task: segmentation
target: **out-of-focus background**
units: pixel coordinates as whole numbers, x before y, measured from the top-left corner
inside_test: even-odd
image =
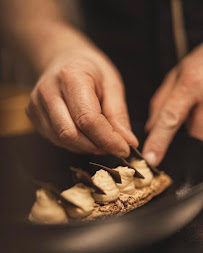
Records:
[[[189,1],[174,0],[160,1],[134,1],[130,0],[125,2],[114,0],[105,0],[96,2],[93,0],[55,0],[60,5],[66,19],[75,26],[83,30],[110,58],[114,62],[121,74],[126,87],[126,97],[131,121],[139,121],[144,123],[147,118],[150,99],[161,83],[166,73],[172,69],[184,55],[202,42],[202,4],[197,0],[193,2]],[[18,52],[11,51],[5,43],[0,45],[0,135],[20,134],[32,130],[32,127],[25,114],[25,107],[29,100],[29,95],[33,87],[36,83],[39,77],[32,68]],[[0,37],[4,34],[0,31]],[[137,90],[139,84],[139,93]]]
[[[30,93],[38,78],[37,74],[33,70],[31,66],[25,61],[19,53],[13,51],[4,44],[0,44],[0,136],[5,135],[19,134],[31,131],[33,130],[32,126],[27,117],[25,113],[25,108],[29,100]],[[58,0],[58,3],[62,5],[62,10],[64,10],[64,14],[67,18],[69,22],[73,23],[75,26],[79,27],[83,26],[83,19],[78,0]],[[4,36],[0,32],[0,36]]]

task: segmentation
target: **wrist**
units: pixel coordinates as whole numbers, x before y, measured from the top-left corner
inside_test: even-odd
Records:
[[[21,35],[20,34],[22,45],[22,51],[27,57],[37,72],[42,72],[53,59],[61,55],[72,53],[73,51],[78,50],[76,51],[83,50],[89,48],[94,48],[93,43],[84,35],[75,29],[68,25],[64,23],[60,22],[43,22],[43,26],[40,21],[38,25],[35,21],[35,24],[27,26],[24,30],[26,31]]]

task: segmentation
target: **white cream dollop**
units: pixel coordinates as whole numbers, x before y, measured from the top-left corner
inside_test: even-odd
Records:
[[[117,185],[121,193],[132,194],[135,190],[134,178],[135,170],[131,169],[127,167],[118,166],[118,167],[114,169],[116,171],[120,173],[122,183],[117,183]]]
[[[150,185],[153,178],[153,174],[150,169],[147,165],[145,161],[143,160],[133,159],[130,164],[138,170],[144,177],[144,179],[136,178],[134,178],[134,181],[135,187],[140,188],[147,186],[149,186]]]
[[[104,194],[93,193],[93,196],[96,202],[103,203],[111,202],[116,200],[119,196],[119,190],[115,182],[108,172],[101,169],[102,170],[98,170],[92,178],[93,181],[95,185],[96,185],[100,188],[106,193]]]
[[[81,183],[78,183],[72,187],[62,192],[61,194],[64,198],[78,206],[79,207],[73,207],[71,206],[67,207],[67,212],[70,217],[75,218],[79,218],[84,217],[90,214],[93,210],[95,201],[94,200],[91,194],[91,188],[88,187]]]
[[[28,218],[31,222],[35,223],[46,224],[63,224],[68,223],[68,219],[65,210],[59,205],[54,197],[49,193],[43,189],[40,189],[36,191],[36,200],[32,207],[31,211]]]

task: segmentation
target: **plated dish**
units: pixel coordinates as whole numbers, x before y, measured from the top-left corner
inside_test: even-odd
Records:
[[[70,188],[66,189],[61,192],[49,183],[37,182],[41,188],[36,191],[36,199],[33,205],[28,218],[32,223],[49,224],[68,224],[79,221],[88,221],[108,218],[114,216],[121,216],[151,200],[154,196],[158,195],[171,185],[172,179],[163,172],[153,172],[144,160],[133,158],[129,164],[124,160],[128,166],[118,166],[115,168],[111,168],[95,163],[90,163],[99,168],[91,178],[86,171],[74,168],[71,168],[76,184]]]
[[[56,253],[69,252],[86,253],[96,252],[100,253],[115,252],[135,252],[153,243],[157,243],[157,248],[161,250],[164,243],[158,242],[178,231],[181,235],[181,228],[190,222],[200,211],[202,207],[203,192],[202,177],[202,166],[203,162],[202,151],[202,142],[189,137],[185,134],[178,134],[171,145],[164,160],[160,166],[160,170],[162,170],[173,179],[173,184],[160,195],[141,207],[134,210],[123,216],[104,220],[70,223],[72,224],[59,224],[55,225],[39,224],[27,222],[27,218],[35,200],[35,194],[36,188],[33,184],[33,179],[51,182],[59,188],[61,192],[67,189],[67,183],[70,187],[74,186],[69,181],[71,175],[67,173],[67,167],[85,168],[89,165],[89,161],[106,165],[112,168],[117,166],[117,161],[112,157],[79,156],[62,150],[55,147],[35,133],[29,135],[14,136],[0,139],[1,157],[3,172],[2,178],[3,178],[2,186],[6,193],[2,200],[4,204],[1,209],[1,215],[4,219],[7,228],[4,232],[5,242],[9,242],[2,251],[17,252],[48,252]],[[142,131],[143,127],[141,126],[136,128],[136,134],[142,144]],[[171,238],[170,242],[175,243]],[[8,154],[11,159],[7,159]],[[181,238],[185,238],[182,234]]]

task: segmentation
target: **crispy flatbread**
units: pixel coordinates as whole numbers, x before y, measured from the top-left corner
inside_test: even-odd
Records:
[[[89,215],[79,220],[82,221],[88,221],[100,219],[105,219],[114,216],[120,216],[127,213],[132,210],[138,207],[143,205],[148,202],[155,196],[159,195],[161,193],[172,184],[172,180],[168,175],[163,172],[160,173],[160,174],[154,177],[150,185],[139,189],[137,188],[134,193],[135,194],[130,195],[122,193],[120,193],[120,195],[118,199],[114,202],[109,203],[105,204],[101,204],[95,203],[93,212]]]

